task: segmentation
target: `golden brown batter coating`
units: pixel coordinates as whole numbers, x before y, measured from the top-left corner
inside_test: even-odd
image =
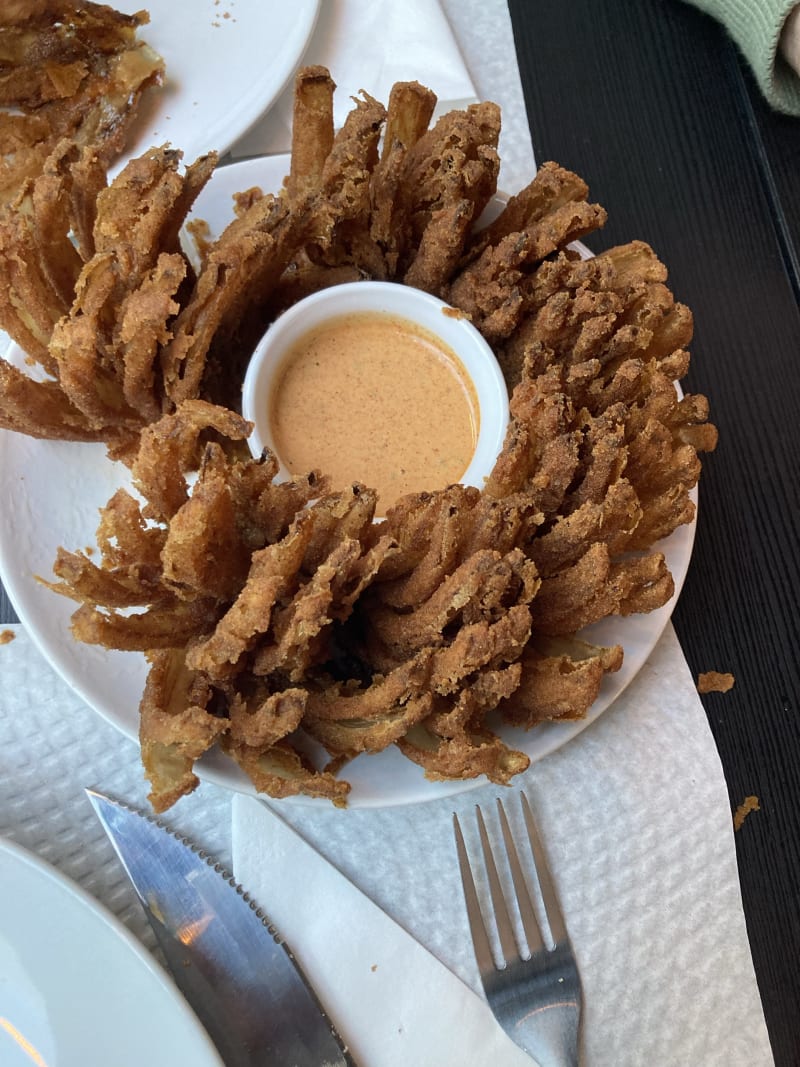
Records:
[[[61,549],[53,588],[79,602],[72,628],[78,640],[146,652],[151,668],[141,708],[141,744],[154,806],[160,811],[197,785],[192,763],[216,741],[263,792],[279,797],[302,793],[345,804],[349,785],[337,776],[352,757],[394,744],[432,779],[477,777],[506,784],[530,762],[497,734],[503,722],[523,727],[587,714],[607,673],[620,669],[622,649],[591,646],[575,634],[604,617],[651,611],[667,602],[675,586],[657,542],[695,515],[690,493],[700,474],[699,454],[717,443],[704,396],[680,397],[674,383],[688,370],[692,317],[666,287],[666,270],[648,246],[635,240],[584,262],[570,243],[606,219],[579,177],[548,163],[484,230],[474,224],[496,189],[499,111],[490,103],[451,113],[428,129],[435,97],[415,82],[396,85],[387,107],[362,93],[343,129],[333,134],[331,75],[312,67],[298,75],[292,167],[285,188],[273,195],[243,192],[229,229],[205,248],[197,277],[177,247],[177,230],[215,163],[208,157],[179,174],[177,153],[153,148],[99,193],[95,157],[62,149],[19,204],[0,221],[0,273],[14,295],[0,304],[0,319],[50,376],[40,384],[0,362],[0,424],[40,435],[102,440],[129,465],[140,500],[120,491],[101,513],[99,562]],[[360,483],[333,494],[322,471],[279,484],[275,456],[252,459],[243,445],[251,427],[232,408],[252,341],[278,311],[308,291],[355,277],[393,278],[438,293],[471,318],[498,352],[510,390],[510,425],[502,452],[483,490],[457,485],[405,497],[374,522],[376,493]],[[81,233],[77,254],[63,243],[68,226]],[[328,754],[310,758],[309,740]]]

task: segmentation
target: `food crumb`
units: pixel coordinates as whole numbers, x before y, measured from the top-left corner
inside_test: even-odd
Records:
[[[455,319],[462,320],[462,319],[471,320],[471,314],[461,309],[449,306],[447,306],[442,308],[442,312],[444,316]]]
[[[0,645],[4,645],[8,644],[14,640],[16,636],[15,632],[9,629],[4,629],[0,634]]]
[[[714,671],[699,673],[697,686],[698,692],[702,694],[712,692],[727,692],[733,687],[735,680],[733,674]]]
[[[751,812],[760,810],[760,805],[758,797],[752,795],[747,797],[739,806],[734,814],[733,819],[734,831],[738,831],[741,827],[747,815]]]
[[[262,199],[264,195],[262,188],[259,186],[253,186],[245,190],[233,194],[234,208],[235,214],[240,217],[251,208],[253,204]]]
[[[374,972],[377,970],[378,966],[377,964],[373,964],[372,966],[371,964],[371,971]]]
[[[198,218],[189,220],[185,225],[186,230],[190,233],[194,240],[198,255],[204,260],[210,249],[213,242],[210,227],[207,221],[203,219]]]

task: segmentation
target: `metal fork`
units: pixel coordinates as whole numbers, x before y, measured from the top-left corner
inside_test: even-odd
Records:
[[[578,1067],[578,1035],[582,998],[578,969],[529,804],[523,793],[521,799],[522,811],[551,937],[546,945],[531,899],[503,805],[497,800],[499,818],[523,932],[527,941],[527,955],[517,941],[481,810],[475,806],[484,862],[502,957],[495,961],[491,945],[489,927],[483,918],[472,870],[458,818],[454,815],[454,831],[468,916],[478,968],[490,1007],[506,1033],[543,1067]]]

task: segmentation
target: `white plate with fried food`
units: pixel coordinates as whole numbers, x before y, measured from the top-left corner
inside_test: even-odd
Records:
[[[118,9],[129,14],[146,7],[151,19],[138,33],[165,61],[166,75],[163,86],[146,94],[126,145],[125,159],[166,141],[183,151],[186,163],[211,149],[223,154],[272,105],[291,78],[302,57],[316,22],[321,0],[297,0],[289,5],[278,0],[152,0],[143,6],[132,0],[119,0]]]
[[[132,0],[120,0],[116,6],[57,0],[47,4],[33,3],[0,14],[0,49],[5,60],[0,102],[0,144],[4,154],[0,170],[0,202],[11,202],[24,180],[41,173],[46,157],[65,138],[75,149],[89,144],[116,173],[127,159],[166,141],[184,152],[187,162],[208,151],[225,152],[275,101],[298,67],[316,23],[321,0],[298,0],[290,6],[273,0],[153,0],[143,8]]]
[[[75,604],[35,580],[36,576],[52,582],[52,566],[60,545],[94,555],[98,514],[118,488],[131,484],[127,467],[109,462],[103,445],[41,440],[5,432],[0,451],[0,493],[13,504],[0,515],[0,573],[20,617],[48,661],[90,705],[132,740],[139,734],[139,705],[148,672],[144,657],[138,653],[113,651],[72,639],[69,627]],[[655,546],[665,557],[676,588],[670,600],[646,614],[612,615],[580,632],[580,638],[596,646],[621,646],[625,653],[620,669],[605,670],[597,696],[584,718],[541,723],[528,731],[505,725],[497,727],[502,740],[534,761],[563,746],[606,710],[640,670],[668,622],[689,565],[695,529],[695,521],[683,524]],[[362,755],[345,765],[343,775],[353,786],[346,801],[350,807],[384,806],[425,801],[471,788],[485,781],[483,777],[430,782],[419,765],[409,760],[393,745],[376,754]],[[205,239],[213,239],[233,216],[232,196],[259,185],[264,191],[278,191],[289,168],[289,157],[272,157],[218,169],[195,205],[192,218],[208,223]],[[196,768],[200,778],[249,793],[255,789],[238,765],[216,748],[203,755]],[[581,685],[580,649],[572,642],[564,646],[574,685]],[[10,358],[19,366],[25,364],[23,350],[15,348]],[[557,641],[548,648],[551,662],[557,658],[560,646]],[[296,803],[328,803],[299,796]],[[549,695],[555,706],[559,702],[557,693]]]
[[[32,1064],[113,1064],[117,1067],[140,1067],[145,1062],[155,1067],[191,1062],[196,1067],[221,1067],[220,1057],[189,1006],[147,951],[113,915],[58,871],[15,844],[0,839],[0,987],[3,1016],[0,1020],[0,1061],[6,1067],[28,1067]]]
[[[206,778],[276,798],[300,796],[356,806],[402,804],[458,791],[485,779],[505,785],[600,714],[636,673],[661,632],[689,564],[701,454],[717,444],[707,399],[676,388],[689,369],[692,316],[666,286],[667,268],[641,240],[585,256],[575,244],[606,222],[581,177],[550,161],[507,201],[496,196],[500,110],[489,101],[454,110],[431,124],[436,94],[415,81],[394,85],[387,105],[363,93],[338,131],[334,127],[334,80],[324,68],[307,67],[296,76],[292,157],[222,169],[211,182],[214,156],[204,156],[180,173],[178,153],[161,146],[133,159],[107,187],[90,155],[76,167],[37,178],[8,221],[0,307],[21,351],[0,365],[0,425],[39,441],[70,440],[70,446],[11,441],[0,455],[0,487],[14,504],[0,520],[0,565],[11,596],[47,656],[92,705],[139,743],[153,809],[164,811]],[[247,449],[251,425],[238,413],[247,361],[270,322],[313,292],[367,278],[409,286],[440,297],[448,314],[467,318],[494,350],[509,391],[509,430],[482,489],[458,483],[402,496],[378,518],[377,493],[354,469],[341,487],[319,468],[281,480],[277,456]],[[194,272],[176,246],[182,225],[202,239]],[[346,421],[351,398],[344,390],[336,416]],[[55,593],[78,607],[56,607]]]
[[[289,5],[270,0],[153,0],[145,8],[131,0],[122,0],[114,7],[61,1],[53,6],[31,4],[28,11],[0,13],[0,46],[7,68],[0,97],[0,205],[12,202],[26,180],[40,174],[50,153],[59,145],[60,161],[49,166],[62,165],[84,145],[90,145],[113,177],[128,160],[151,147],[168,143],[183,153],[186,165],[210,150],[222,154],[259,119],[278,97],[300,62],[316,22],[321,0],[301,0]],[[5,348],[8,338],[0,331],[0,350]],[[45,66],[35,57],[47,54],[49,61]]]

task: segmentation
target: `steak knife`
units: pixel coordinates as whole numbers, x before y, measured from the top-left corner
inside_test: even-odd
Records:
[[[350,1055],[283,939],[242,889],[214,860],[152,818],[96,791],[85,790],[140,899],[176,983],[200,1019],[228,1067],[356,1067]]]

